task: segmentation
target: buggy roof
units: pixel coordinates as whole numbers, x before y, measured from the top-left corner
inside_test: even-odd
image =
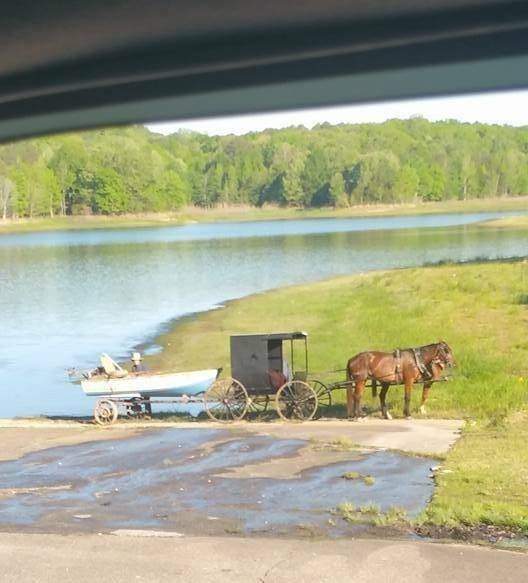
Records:
[[[260,338],[263,340],[288,340],[305,339],[309,336],[306,332],[302,331],[297,331],[295,332],[278,333],[250,334],[246,334],[232,335],[231,338]]]

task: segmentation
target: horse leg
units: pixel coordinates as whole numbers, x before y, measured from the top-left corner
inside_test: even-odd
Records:
[[[426,411],[425,404],[428,398],[430,390],[432,383],[424,383],[423,387],[421,404],[420,409],[420,413],[424,415],[426,415]]]
[[[347,418],[350,419],[354,417],[354,396],[353,389],[352,385],[347,385],[346,389],[347,407]]]
[[[404,412],[403,412],[405,417],[409,419],[411,418],[410,411],[411,395],[413,384],[413,380],[405,380]]]
[[[355,418],[359,420],[361,416],[361,400],[362,396],[365,386],[365,380],[360,381],[356,380],[355,386],[354,397],[354,414]]]
[[[390,385],[389,383],[382,383],[382,387],[380,393],[380,401],[382,417],[389,420],[393,418],[387,408],[386,401],[386,396],[389,389]]]

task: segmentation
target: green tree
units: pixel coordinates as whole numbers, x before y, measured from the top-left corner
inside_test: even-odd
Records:
[[[426,202],[456,198],[464,200],[477,197],[528,194],[528,129],[460,123],[455,121],[429,122],[425,119],[389,120],[380,124],[322,124],[309,130],[301,126],[253,133],[243,136],[210,136],[183,131],[168,137],[152,133],[142,127],[109,129],[23,141],[0,146],[0,176],[11,182],[0,179],[0,216],[34,216],[63,214],[144,212],[173,210],[184,204],[208,206],[230,204],[275,204],[295,206],[310,206],[404,202],[418,197]]]
[[[346,207],[348,203],[347,195],[345,189],[345,184],[342,173],[335,173],[331,178],[329,184],[329,201],[332,206],[337,207]]]
[[[434,164],[430,169],[423,184],[421,193],[423,201],[438,201],[442,200],[445,192],[445,176],[440,167]]]
[[[128,198],[125,189],[123,180],[119,174],[114,170],[110,168],[100,168],[98,172],[93,184],[92,203],[92,211],[98,214],[118,214],[126,212],[127,208]]]
[[[9,177],[5,176],[0,176],[0,210],[2,218],[5,220],[11,207],[13,194],[14,194],[15,186],[13,182]]]
[[[82,171],[88,162],[88,155],[81,138],[77,136],[69,136],[65,138],[61,138],[53,155],[49,161],[49,168],[54,172],[60,192],[60,215],[72,214],[73,208],[78,202],[75,198],[78,186],[77,182]]]
[[[149,188],[149,199],[151,209],[157,212],[172,211],[179,209],[187,203],[187,195],[183,180],[175,171],[167,171],[160,180],[152,184]]]
[[[408,163],[399,169],[396,175],[394,183],[394,199],[400,202],[407,202],[415,198],[418,190],[419,180],[417,173]]]
[[[301,185],[302,189],[305,194],[305,200],[310,205],[317,194],[325,185],[329,180],[331,176],[331,163],[325,150],[320,147],[316,146],[308,155],[304,164],[303,171],[301,177]]]
[[[282,143],[277,149],[273,157],[272,166],[272,171],[276,177],[275,190],[276,202],[290,206],[301,206],[305,201],[304,192],[302,187],[301,176],[304,166],[305,152],[287,143]]]
[[[360,176],[354,193],[356,197],[356,201],[361,204],[375,202],[392,202],[394,199],[394,188],[399,167],[399,162],[396,156],[390,152],[385,151],[381,151],[365,155],[360,162]]]

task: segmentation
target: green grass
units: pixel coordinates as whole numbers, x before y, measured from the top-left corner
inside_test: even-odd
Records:
[[[150,214],[145,215],[103,216],[80,216],[66,217],[22,219],[14,221],[0,221],[0,234],[19,232],[32,232],[64,230],[107,229],[136,228],[174,225],[183,224],[189,220],[183,215]]]
[[[391,506],[386,513],[380,513],[378,516],[374,517],[374,524],[377,526],[404,526],[410,523],[405,508],[400,507],[396,506]]]
[[[151,367],[159,369],[186,369],[223,366],[229,375],[229,334],[236,333],[304,329],[310,333],[310,366],[313,376],[329,381],[343,379],[344,372],[323,373],[333,369],[343,369],[348,358],[360,350],[414,346],[444,339],[452,346],[458,364],[452,382],[435,384],[428,405],[428,416],[440,418],[466,418],[469,422],[462,437],[444,462],[442,467],[452,473],[437,473],[438,489],[422,519],[435,524],[503,524],[528,530],[528,417],[525,413],[528,389],[528,308],[525,299],[528,292],[528,263],[518,261],[452,265],[372,273],[282,289],[233,302],[225,308],[185,321],[157,340],[166,348],[161,354],[149,358]],[[393,415],[402,416],[403,396],[401,388],[390,388],[389,401]],[[338,402],[332,411],[344,416],[344,390],[333,394]],[[373,413],[380,407],[367,390],[364,401]],[[420,389],[413,391],[413,415],[418,417]],[[346,442],[334,446],[352,448],[355,444]]]
[[[432,501],[420,518],[423,522],[448,526],[483,524],[488,524],[519,529],[528,534],[528,413],[515,413],[498,425],[481,421],[467,426],[462,437],[454,447],[442,465],[442,470],[436,473],[437,486]]]
[[[378,504],[370,503],[371,504],[364,505],[359,507],[357,510],[363,514],[372,515],[377,515],[381,514],[381,509],[379,505]]]
[[[346,436],[342,436],[335,439],[326,445],[332,449],[343,451],[352,451],[360,449],[360,446],[352,441],[351,439]]]
[[[397,506],[391,506],[386,512],[382,512],[380,506],[376,504],[369,504],[358,507],[351,503],[346,502],[339,505],[336,510],[346,521],[354,524],[361,523],[372,524],[376,526],[394,527],[410,525],[405,509]]]
[[[349,480],[356,480],[360,478],[361,476],[362,475],[358,472],[354,471],[351,471],[344,474],[343,473],[343,478]]]
[[[358,472],[354,471],[350,471],[345,473],[342,477],[347,480],[363,480],[364,484],[370,486],[375,483],[375,478],[370,475],[364,475]]]
[[[528,216],[521,215],[519,216],[515,216],[492,220],[479,223],[479,227],[486,227],[510,229],[519,229],[523,230],[528,228]]]
[[[513,197],[509,198],[475,199],[464,201],[453,200],[439,202],[395,204],[361,205],[341,209],[327,208],[300,209],[269,206],[258,208],[246,205],[219,207],[208,209],[186,207],[177,212],[167,213],[153,213],[107,216],[43,217],[28,219],[0,221],[0,233],[59,230],[154,227],[179,225],[192,222],[242,221],[257,220],[317,218],[337,218],[371,216],[388,216],[493,211],[524,210],[528,209],[528,197]]]

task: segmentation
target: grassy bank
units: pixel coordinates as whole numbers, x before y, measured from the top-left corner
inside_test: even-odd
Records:
[[[104,216],[75,216],[10,220],[4,221],[0,219],[0,234],[32,232],[59,231],[94,229],[110,229],[152,227],[165,226],[183,224],[191,220],[184,215],[156,214],[140,215]]]
[[[214,366],[229,368],[229,334],[259,331],[304,329],[310,332],[310,370],[320,372],[343,368],[349,356],[367,348],[391,348],[424,344],[443,338],[452,346],[459,364],[454,381],[434,387],[430,404],[431,414],[440,417],[464,416],[481,419],[501,418],[522,406],[527,385],[525,379],[528,375],[528,339],[526,335],[528,291],[528,263],[508,262],[420,268],[345,277],[318,283],[281,289],[230,303],[225,309],[214,311],[185,322],[158,340],[168,348],[152,358],[152,366],[163,369]],[[401,410],[401,389],[391,389],[396,414]],[[344,373],[328,374],[328,380],[340,379]]]
[[[425,518],[433,524],[488,523],[522,527],[528,531],[528,420],[525,413],[528,379],[528,264],[524,262],[502,262],[409,269],[340,278],[315,284],[287,288],[233,302],[225,308],[185,321],[158,340],[166,350],[150,359],[150,366],[162,369],[222,366],[229,370],[229,333],[304,329],[310,333],[310,369],[315,372],[343,368],[348,357],[367,348],[387,349],[428,343],[443,338],[452,346],[458,363],[454,381],[434,386],[428,407],[430,417],[466,417],[469,421],[463,436],[445,462],[448,473],[439,474],[437,491]],[[389,398],[393,414],[401,416],[403,400],[402,388],[391,388]],[[379,404],[367,394],[364,402],[374,411]],[[420,390],[413,394],[413,409],[416,416]],[[330,380],[342,379],[344,372],[321,376]],[[339,405],[334,412],[343,416],[344,408]],[[344,394],[336,393],[337,399],[344,403]]]
[[[511,414],[500,423],[487,423],[483,421],[468,424],[461,439],[449,454],[440,472],[436,476],[437,486],[432,501],[420,519],[427,523],[451,527],[482,524],[519,529],[528,535],[528,415],[524,410]]]
[[[523,230],[528,228],[528,216],[521,215],[523,216],[515,216],[492,220],[479,223],[479,227],[487,227],[509,229],[518,229]]]
[[[240,221],[318,218],[334,218],[409,215],[470,212],[528,210],[528,197],[511,198],[484,199],[391,205],[360,205],[343,209],[324,208],[312,209],[300,209],[269,206],[259,208],[248,206],[234,206],[205,209],[187,207],[176,213],[170,213],[111,216],[85,216],[25,219],[0,221],[0,233],[63,230],[152,227],[171,226],[195,222]]]

